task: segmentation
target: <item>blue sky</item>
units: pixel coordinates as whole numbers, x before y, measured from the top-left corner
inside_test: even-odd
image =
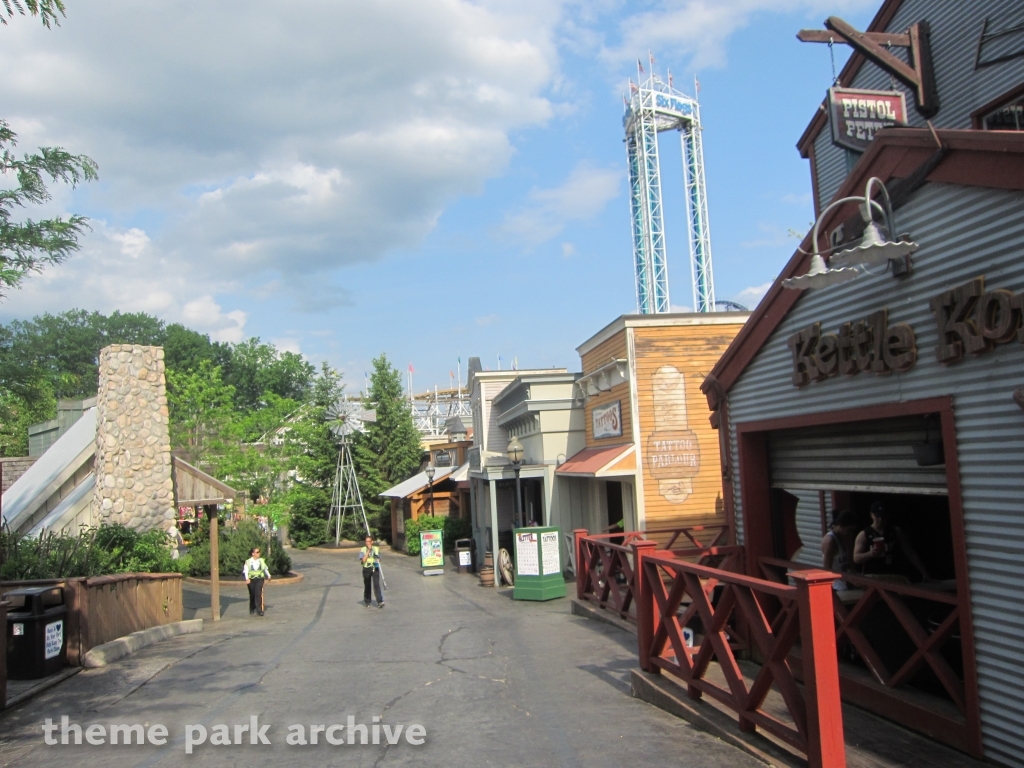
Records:
[[[92,156],[100,165],[101,181],[77,191],[58,190],[48,212],[83,212],[94,227],[77,256],[0,300],[0,321],[75,308],[147,311],[232,342],[254,335],[332,364],[358,389],[371,358],[383,351],[401,368],[414,364],[416,389],[447,385],[457,357],[480,356],[486,364],[579,368],[575,347],[635,304],[622,128],[622,91],[651,49],[660,73],[671,67],[677,87],[692,93],[694,73],[699,76],[716,295],[753,306],[795,248],[789,230],[805,231],[813,219],[808,168],[794,146],[832,80],[828,48],[798,43],[794,33],[835,13],[862,29],[875,12],[878,0],[688,0],[645,3],[422,0],[347,3],[300,0],[285,7],[261,1],[188,4],[75,0],[62,27],[47,32],[36,22],[18,18],[0,31],[4,72],[0,101],[24,148],[55,144]],[[661,145],[672,305],[692,306],[678,139],[663,133]],[[836,47],[838,68],[849,53]]]

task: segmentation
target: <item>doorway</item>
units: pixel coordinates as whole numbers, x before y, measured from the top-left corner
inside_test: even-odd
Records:
[[[615,530],[619,532],[624,531],[624,512],[622,483],[618,481],[606,481],[605,484],[606,493],[607,523],[608,530]]]

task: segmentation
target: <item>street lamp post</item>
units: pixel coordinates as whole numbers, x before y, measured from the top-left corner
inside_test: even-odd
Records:
[[[520,477],[521,465],[524,452],[523,446],[515,435],[507,446],[507,455],[513,466],[516,480],[516,498],[515,511],[517,527],[523,527],[521,495]]]
[[[435,475],[436,469],[431,463],[425,470],[427,476],[428,482],[430,510],[430,516],[434,516],[433,490],[432,483]]]

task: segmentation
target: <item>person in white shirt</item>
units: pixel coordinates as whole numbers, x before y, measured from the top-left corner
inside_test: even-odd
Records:
[[[271,576],[265,560],[261,557],[259,548],[253,548],[250,553],[250,557],[245,563],[243,569],[243,575],[248,586],[250,601],[250,615],[256,613],[260,616],[264,616],[264,605],[263,590],[265,580],[270,580]]]

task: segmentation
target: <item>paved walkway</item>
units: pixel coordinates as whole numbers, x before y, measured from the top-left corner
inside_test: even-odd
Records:
[[[222,596],[224,620],[200,633],[167,640],[103,669],[86,670],[22,706],[0,716],[0,766],[151,766],[196,765],[281,766],[318,764],[364,766],[619,766],[623,763],[738,768],[763,764],[664,712],[629,696],[629,670],[636,666],[635,637],[619,629],[570,615],[568,599],[541,603],[513,602],[509,595],[479,587],[476,578],[449,573],[442,577],[422,577],[413,559],[385,553],[387,608],[363,608],[361,578],[354,554],[294,552],[295,568],[306,576],[304,583],[268,589],[266,617],[249,617],[244,588],[226,587]],[[374,715],[390,726],[421,724],[427,733],[425,744],[331,746],[320,733],[317,746],[286,745],[290,724],[346,724],[349,716],[372,727]],[[166,746],[44,745],[41,725],[48,716],[58,724],[62,715],[79,724],[163,724],[170,731]],[[185,725],[203,725],[212,736],[214,725],[248,724],[255,715],[271,744],[238,746],[195,746],[192,756],[185,755]],[[190,586],[185,602],[194,610],[209,602],[199,587]]]

